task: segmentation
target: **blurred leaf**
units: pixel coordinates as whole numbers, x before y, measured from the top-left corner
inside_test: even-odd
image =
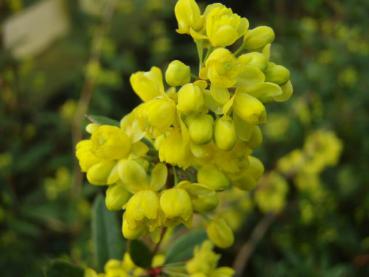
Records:
[[[95,200],[93,205],[92,216],[92,235],[93,241],[96,260],[97,269],[101,272],[103,269],[106,262],[110,259],[121,259],[123,256],[125,246],[117,219],[114,213],[107,210],[105,204],[103,195],[98,195]]]
[[[84,270],[80,267],[74,265],[65,261],[57,260],[51,263],[46,270],[46,277],[79,277],[84,276]]]
[[[172,243],[168,250],[167,254],[166,263],[171,263],[175,262],[184,261],[192,257],[194,248],[197,245],[201,244],[207,237],[206,232],[203,230],[195,230],[193,231],[188,233]]]
[[[93,115],[86,115],[87,119],[93,123],[103,125],[105,124],[108,125],[120,126],[120,125],[119,121],[103,116]]]
[[[133,262],[138,266],[144,268],[149,268],[151,265],[152,257],[153,259],[152,254],[149,248],[142,242],[138,240],[132,240],[130,243],[129,249],[129,253]]]

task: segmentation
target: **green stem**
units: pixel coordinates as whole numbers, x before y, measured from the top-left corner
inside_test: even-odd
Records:
[[[243,42],[240,47],[236,50],[234,54],[235,54],[235,56],[239,55],[244,49],[244,45],[245,46]]]

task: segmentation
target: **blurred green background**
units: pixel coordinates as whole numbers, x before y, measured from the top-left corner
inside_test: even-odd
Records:
[[[139,102],[128,83],[130,74],[138,70],[148,70],[153,64],[164,68],[173,59],[179,59],[189,64],[196,64],[196,53],[191,38],[175,34],[176,24],[173,9],[175,0],[128,0],[116,1],[114,10],[108,0],[66,0],[60,2],[61,17],[49,17],[41,24],[47,29],[67,21],[67,27],[59,36],[25,55],[17,53],[16,47],[29,45],[44,38],[28,37],[19,40],[17,46],[8,46],[9,37],[15,34],[8,21],[20,17],[44,1],[32,0],[2,0],[0,4],[1,47],[0,58],[0,271],[2,276],[42,276],[42,270],[51,259],[64,258],[80,265],[92,264],[90,222],[91,204],[95,196],[102,189],[83,184],[82,189],[74,186],[79,177],[74,163],[73,136],[78,137],[87,120],[83,119],[80,126],[74,122],[79,101],[86,90],[93,94],[87,113],[107,116],[118,120]],[[221,2],[249,19],[251,27],[264,24],[274,28],[277,37],[272,49],[273,59],[290,69],[295,90],[294,96],[286,103],[269,106],[270,127],[266,127],[263,149],[258,154],[270,170],[278,159],[294,149],[302,147],[307,136],[316,130],[323,128],[333,131],[343,144],[343,151],[338,166],[327,168],[320,177],[320,184],[324,189],[324,196],[319,201],[290,189],[288,200],[296,204],[287,207],[270,228],[253,253],[246,270],[248,276],[369,276],[369,131],[369,32],[369,0],[316,0],[304,1],[282,0],[258,0],[252,1],[226,0]],[[245,217],[245,222],[238,236],[239,244],[224,253],[224,263],[231,264],[242,242],[247,240],[253,227],[262,214],[256,209]],[[308,205],[309,220],[304,220],[304,207]],[[202,6],[216,1],[200,1]],[[32,26],[20,26],[25,31]],[[46,30],[42,35],[48,37]]]

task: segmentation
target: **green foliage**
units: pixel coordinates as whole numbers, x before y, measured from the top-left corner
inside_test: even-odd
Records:
[[[153,256],[153,255],[152,251],[148,248],[146,244],[141,241],[137,240],[134,240],[130,241],[128,250],[132,260],[137,266],[144,268],[150,268]]]
[[[167,251],[166,260],[166,264],[168,264],[187,260],[193,255],[193,251],[195,246],[199,245],[207,238],[205,230],[194,230],[182,236],[173,242],[170,246]]]
[[[46,268],[45,272],[45,276],[48,277],[62,277],[66,276],[71,277],[80,277],[84,276],[84,271],[83,269],[72,264],[68,262],[60,260],[58,260],[51,262],[51,264]]]
[[[111,212],[106,208],[104,198],[102,195],[98,195],[95,200],[92,211],[92,236],[94,247],[94,251],[96,259],[96,265],[99,272],[103,271],[104,266],[106,262],[110,259],[121,259],[125,249],[125,244],[122,237],[118,221],[115,213]]]

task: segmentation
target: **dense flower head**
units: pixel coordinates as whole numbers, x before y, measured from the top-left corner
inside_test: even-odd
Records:
[[[107,185],[106,206],[111,210],[124,210],[122,229],[123,236],[128,239],[135,239],[148,235],[155,239],[161,230],[183,224],[190,228],[194,216],[199,215],[210,239],[216,246],[224,248],[232,246],[234,239],[232,228],[237,220],[225,221],[217,210],[222,204],[222,194],[231,191],[247,191],[256,190],[255,195],[258,203],[273,196],[269,205],[259,205],[260,209],[278,211],[283,207],[283,200],[287,192],[286,185],[278,175],[269,175],[268,180],[273,185],[257,188],[264,171],[263,163],[253,155],[253,151],[262,143],[263,137],[260,126],[267,122],[267,103],[286,101],[294,93],[288,69],[271,61],[271,44],[275,38],[274,30],[264,25],[249,30],[249,21],[221,4],[211,4],[203,12],[194,0],[179,0],[174,8],[178,26],[177,33],[190,35],[196,44],[199,56],[199,67],[195,70],[178,59],[169,63],[164,73],[159,67],[153,66],[150,70],[133,73],[130,78],[132,89],[142,101],[134,110],[124,116],[119,124],[114,125],[95,123],[86,126],[92,137],[81,141],[76,148],[76,154],[83,172],[87,172],[87,180],[93,185]],[[212,246],[209,241],[195,251],[195,258],[186,266],[190,276],[232,276],[232,270],[225,268],[216,269],[217,255],[211,253]],[[316,147],[332,155],[339,151],[339,147],[329,147],[322,142],[330,136],[322,134],[306,146],[306,152],[311,153]],[[324,159],[323,154],[310,167],[318,171],[322,163],[331,164],[335,157]],[[198,262],[208,258],[205,264]]]

